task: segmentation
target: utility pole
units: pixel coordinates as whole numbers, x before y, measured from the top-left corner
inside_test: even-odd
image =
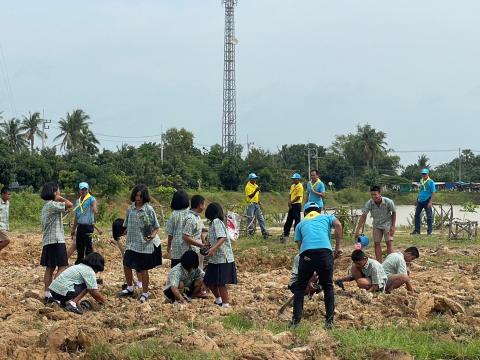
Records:
[[[311,150],[309,146],[308,147],[307,152],[308,156],[307,154],[308,158],[308,173],[307,177],[309,177],[310,176],[311,166],[310,160]]]
[[[236,86],[235,63],[235,47],[238,43],[235,33],[234,10],[238,0],[223,0],[225,8],[224,51],[223,94],[223,109],[222,132],[222,147],[224,152],[233,152],[236,144]]]
[[[42,142],[42,151],[45,147],[45,141],[46,137],[45,130],[50,129],[48,124],[52,123],[51,122],[51,120],[46,120],[44,114],[44,110],[42,110],[42,136],[41,134]]]
[[[461,148],[459,148],[458,166],[458,181],[460,182],[462,177],[461,160]]]
[[[163,126],[161,129],[161,144],[160,148],[161,152],[161,163],[163,166],[164,158],[164,139]]]

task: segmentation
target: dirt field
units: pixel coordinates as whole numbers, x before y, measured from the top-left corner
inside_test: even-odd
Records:
[[[1,322],[0,359],[233,359],[411,359],[415,358],[480,359],[480,246],[451,245],[439,240],[440,245],[430,240],[420,247],[423,256],[411,268],[417,293],[409,294],[403,288],[390,295],[379,294],[372,297],[354,287],[353,283],[346,284],[346,292],[336,288],[336,330],[326,332],[323,328],[323,303],[321,294],[306,302],[303,326],[291,332],[286,326],[291,314],[290,308],[281,316],[277,315],[278,308],[290,297],[290,291],[286,290],[294,249],[291,245],[262,245],[259,239],[237,245],[236,254],[240,284],[230,288],[233,308],[224,310],[213,304],[213,298],[195,301],[183,308],[164,303],[162,290],[169,267],[169,260],[164,260],[164,265],[151,272],[152,298],[144,305],[133,299],[118,299],[114,296],[123,282],[120,253],[114,246],[100,242],[96,248],[107,257],[107,270],[101,274],[104,284],[101,289],[108,296],[109,304],[81,315],[71,314],[56,306],[45,306],[41,303],[43,270],[39,265],[41,236],[13,233],[13,243],[0,254],[0,316]],[[336,275],[345,274],[349,261],[346,257],[336,262]],[[411,341],[414,351],[407,351]]]

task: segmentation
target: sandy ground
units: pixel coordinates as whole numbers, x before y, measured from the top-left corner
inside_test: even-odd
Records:
[[[336,359],[335,341],[323,328],[323,303],[321,294],[305,304],[305,321],[315,326],[307,341],[300,342],[290,331],[272,334],[264,328],[270,322],[287,323],[291,315],[290,308],[281,317],[277,313],[279,308],[291,295],[286,288],[290,272],[291,256],[283,255],[268,259],[258,255],[258,249],[252,249],[246,258],[237,257],[239,284],[230,288],[233,309],[221,309],[213,304],[213,297],[203,300],[195,300],[184,308],[164,303],[162,290],[169,267],[169,260],[164,260],[164,265],[151,271],[152,297],[146,304],[140,304],[136,299],[118,299],[114,296],[123,282],[120,253],[113,245],[103,244],[97,248],[106,256],[107,270],[101,274],[105,284],[100,288],[108,297],[108,304],[81,315],[71,314],[56,306],[44,306],[41,301],[43,290],[43,268],[39,266],[41,247],[41,235],[12,234],[13,243],[0,254],[0,322],[2,330],[0,338],[0,359],[72,359],[84,357],[92,343],[109,343],[114,350],[139,340],[153,338],[166,345],[217,353],[220,358],[261,359]],[[480,249],[454,250],[441,246],[437,248],[421,249],[424,256],[411,268],[417,293],[409,294],[403,288],[390,295],[378,294],[374,297],[356,289],[352,283],[346,284],[346,291],[336,289],[336,328],[375,328],[387,324],[414,326],[429,319],[436,313],[445,313],[451,323],[463,324],[480,333],[480,265],[440,261],[445,255],[464,256],[480,259]],[[222,320],[233,312],[256,323],[255,329],[244,332],[224,327]],[[345,274],[349,262],[346,257],[336,262],[336,276]]]

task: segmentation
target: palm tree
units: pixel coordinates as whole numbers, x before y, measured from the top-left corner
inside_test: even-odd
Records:
[[[371,161],[372,168],[375,168],[375,162],[378,154],[382,152],[386,151],[386,141],[385,143],[386,134],[381,131],[376,131],[372,126],[368,124],[363,127],[359,125],[357,127],[357,134],[360,146],[362,147],[366,157],[367,157],[367,166],[369,169]]]
[[[30,111],[28,118],[27,116],[23,116],[22,127],[21,125],[21,130],[25,131],[25,135],[26,139],[30,142],[30,149],[33,153],[35,136],[44,137],[46,138],[46,136],[40,128],[40,124],[44,121],[41,117],[39,112],[34,112],[33,115]]]
[[[0,124],[0,135],[5,139],[9,146],[13,151],[20,151],[27,148],[27,140],[24,135],[21,131],[21,123],[19,119],[13,118],[8,121],[4,121],[4,122]]]
[[[418,161],[417,164],[419,169],[429,168],[431,166],[427,163],[429,162],[429,158],[424,154],[422,154],[422,155],[418,157]]]
[[[75,109],[71,114],[67,113],[66,117],[59,121],[60,129],[60,133],[54,140],[62,139],[60,149],[64,149],[68,151],[91,150],[97,149],[95,145],[99,143],[89,128],[91,122],[87,121],[91,118],[81,109]]]

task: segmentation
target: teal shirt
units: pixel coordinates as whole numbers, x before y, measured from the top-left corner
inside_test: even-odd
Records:
[[[82,206],[82,209],[80,209],[80,199],[77,199],[75,205],[75,216],[77,220],[77,224],[83,224],[92,225],[95,223],[93,207],[94,202],[96,199],[92,196],[84,202]]]
[[[312,249],[327,249],[332,250],[330,238],[330,232],[336,218],[332,215],[321,215],[316,212],[311,212],[298,224],[295,230],[295,242],[301,241],[301,245],[299,253],[302,254],[304,251]]]
[[[422,179],[420,179],[419,186],[420,192],[419,190],[418,201],[420,202],[424,202],[430,199],[431,198],[433,193],[436,192],[436,188],[435,183],[432,179],[428,179],[424,186],[422,183]]]
[[[317,195],[312,192],[312,186],[310,180],[307,184],[307,192],[308,198],[307,202],[313,202],[317,204],[320,208],[323,208],[324,204],[323,203],[323,198]],[[325,186],[323,182],[319,181],[315,186],[314,190],[321,193],[325,193]]]

